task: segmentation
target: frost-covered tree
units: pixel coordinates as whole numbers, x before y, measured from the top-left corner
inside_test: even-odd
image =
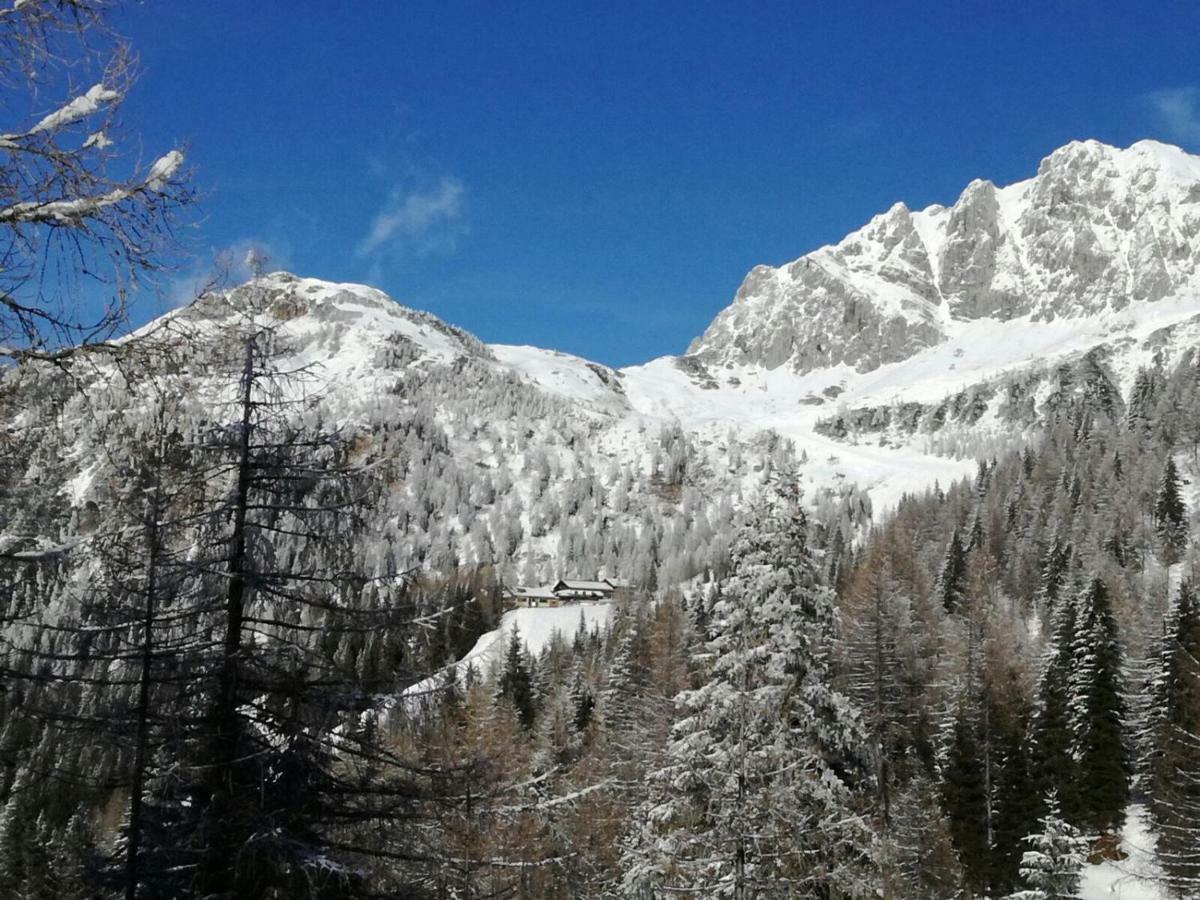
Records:
[[[1037,598],[1046,612],[1052,611],[1061,593],[1068,574],[1068,569],[1071,558],[1071,547],[1056,533],[1054,538],[1047,551],[1042,566],[1040,580],[1038,585]]]
[[[1086,861],[1087,841],[1074,827],[1063,819],[1056,795],[1052,793],[1045,800],[1046,813],[1040,820],[1040,831],[1026,838],[1030,848],[1022,857],[1020,872],[1025,888],[1008,896],[1005,900],[1073,900],[1077,895],[1081,870]]]
[[[1168,455],[1164,465],[1154,503],[1154,517],[1155,531],[1159,540],[1159,552],[1164,563],[1172,564],[1178,561],[1187,542],[1187,524],[1186,509],[1181,495],[1179,474],[1173,458]]]
[[[1109,590],[1100,578],[1095,578],[1079,598],[1068,686],[1068,718],[1071,729],[1071,754],[1075,762],[1078,804],[1075,821],[1084,828],[1100,832],[1116,830],[1123,823],[1128,800],[1131,770],[1127,745],[1122,653]]]
[[[806,543],[806,524],[789,484],[776,483],[769,497],[756,506],[733,548],[730,575],[713,594],[708,618],[711,637],[693,653],[701,685],[678,696],[681,716],[672,731],[663,766],[651,775],[652,796],[641,809],[627,858],[626,892],[693,891],[720,898],[836,892],[845,897],[874,894],[869,856],[870,832],[857,795],[865,765],[865,736],[857,711],[830,684],[829,656],[833,619],[832,595],[818,580],[817,568]]]
[[[1078,763],[1072,752],[1072,725],[1069,682],[1072,669],[1077,620],[1076,601],[1072,595],[1065,595],[1055,609],[1051,638],[1042,659],[1030,731],[1032,770],[1039,795],[1045,796],[1053,792],[1059,799],[1070,817],[1077,814],[1078,803],[1075,798],[1079,788],[1076,777]]]

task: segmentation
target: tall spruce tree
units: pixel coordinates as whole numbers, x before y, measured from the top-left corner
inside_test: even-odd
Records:
[[[1122,651],[1109,591],[1103,580],[1096,576],[1079,598],[1070,674],[1068,678],[1068,716],[1071,728],[1071,754],[1075,761],[1078,792],[1074,821],[1082,827],[1098,832],[1116,831],[1124,821],[1129,795],[1131,768],[1128,749],[1122,667]]]
[[[1069,683],[1072,670],[1077,620],[1077,602],[1073,595],[1065,594],[1055,609],[1050,640],[1043,656],[1036,694],[1031,726],[1029,754],[1037,796],[1057,795],[1068,820],[1079,815],[1077,771],[1078,764],[1072,752],[1072,726]]]
[[[1172,456],[1168,455],[1164,465],[1154,503],[1154,517],[1155,531],[1159,541],[1159,552],[1164,564],[1172,564],[1178,561],[1187,543],[1187,527],[1186,508],[1182,500],[1179,474]]]
[[[936,590],[946,611],[953,613],[959,611],[963,601],[967,574],[966,553],[961,540],[959,530],[955,528],[949,541],[938,577]]]
[[[964,701],[959,705],[952,718],[943,755],[940,787],[942,807],[945,811],[950,834],[962,865],[967,882],[978,891],[986,891],[988,881],[990,846],[990,788],[982,762],[986,751],[981,735],[981,710],[973,703]]]
[[[502,672],[497,684],[497,697],[502,698],[512,704],[522,725],[527,729],[532,728],[536,715],[533,679],[524,644],[518,629],[514,626],[510,634],[506,647]]]
[[[831,687],[828,661],[833,621],[832,595],[818,580],[818,569],[807,547],[806,524],[791,486],[776,482],[772,496],[756,506],[733,548],[731,570],[710,610],[713,637],[697,648],[693,657],[702,685],[678,696],[682,716],[672,731],[664,766],[651,776],[652,795],[642,808],[626,857],[626,891],[633,896],[679,891],[699,891],[714,897],[810,895],[873,896],[876,888],[868,856],[870,840],[866,821],[856,811],[865,765],[865,738],[859,717],[846,698]]]

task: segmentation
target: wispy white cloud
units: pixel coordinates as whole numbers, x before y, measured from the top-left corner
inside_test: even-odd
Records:
[[[1200,86],[1190,85],[1155,91],[1147,95],[1147,99],[1158,119],[1160,124],[1172,138],[1187,144],[1200,144]]]
[[[466,232],[464,217],[465,186],[457,178],[443,177],[435,184],[423,187],[398,186],[391,191],[386,202],[373,219],[367,234],[358,245],[357,253],[360,258],[370,257],[389,248],[423,254],[435,251],[453,251],[459,237]]]

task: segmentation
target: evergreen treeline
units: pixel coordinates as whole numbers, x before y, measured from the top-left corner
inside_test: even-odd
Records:
[[[1004,897],[1069,897],[1083,861],[1112,856],[1131,801],[1149,810],[1165,880],[1178,897],[1189,897],[1198,880],[1200,629],[1188,491],[1196,462],[1180,411],[1200,402],[1197,359],[1139,374],[1129,402],[1065,404],[1030,448],[980,463],[976,478],[905,499],[887,522],[855,541],[862,510],[826,506],[824,522],[806,518],[782,461],[743,515],[724,562],[687,590],[634,591],[605,631],[579,630],[532,657],[514,632],[491,671],[446,669],[431,706],[387,702],[424,673],[462,655],[499,613],[488,578],[413,579],[394,545],[363,539],[390,493],[377,470],[400,464],[367,451],[356,433],[329,428],[299,380],[307,376],[264,318],[249,316],[224,345],[236,382],[202,378],[186,348],[169,365],[193,389],[184,395],[131,375],[105,383],[116,397],[139,396],[137,406],[90,400],[90,447],[104,456],[105,508],[74,508],[33,480],[39,458],[8,457],[9,486],[30,502],[6,508],[6,534],[35,534],[36,516],[70,518],[54,537],[6,546],[0,874],[15,896],[614,896]],[[678,478],[693,462],[687,452],[668,449],[665,471]]]
[[[431,705],[394,702],[405,687],[460,656],[498,620],[497,585],[475,556],[420,557],[406,536],[447,516],[450,484],[420,475],[433,462],[452,473],[446,426],[395,396],[397,416],[335,427],[307,381],[314,374],[279,333],[274,297],[249,289],[234,295],[219,343],[175,334],[89,371],[86,389],[64,368],[29,364],[6,383],[9,422],[4,451],[0,878],[13,897],[553,896],[1050,897],[1071,895],[1083,860],[1112,857],[1131,802],[1148,810],[1164,880],[1177,897],[1193,896],[1200,876],[1200,665],[1192,491],[1197,448],[1188,411],[1200,405],[1197,356],[1139,373],[1129,399],[1080,393],[1053,406],[1043,436],[1026,449],[981,462],[975,478],[904,499],[886,522],[864,535],[871,509],[855,495],[797,498],[791,448],[767,434],[751,501],[689,497],[689,477],[714,459],[673,428],[651,438],[643,489],[667,515],[641,521],[615,566],[655,560],[604,632],[581,629],[533,656],[513,633],[492,670],[446,668]],[[589,520],[634,501],[621,479],[600,478],[566,515]],[[555,507],[581,489],[534,447],[532,489]],[[507,493],[471,486],[472,508],[505,508]],[[697,566],[690,533],[721,553]]]
[[[1113,857],[1130,801],[1146,803],[1160,836],[1157,854],[1171,888],[1179,897],[1193,896],[1200,829],[1186,811],[1196,788],[1195,729],[1192,689],[1195,638],[1191,623],[1197,561],[1183,495],[1196,471],[1193,410],[1200,408],[1200,359],[1189,351],[1172,371],[1157,367],[1138,372],[1130,399],[1084,394],[1054,407],[1043,437],[1025,450],[980,463],[975,479],[904,500],[894,515],[864,542],[840,581],[842,678],[867,719],[878,786],[874,815],[885,847],[882,874],[899,896],[1002,896],[1027,886],[1025,897],[1059,896],[1026,877],[1030,835],[1081,833],[1093,860]],[[940,835],[945,847],[929,847],[930,835]]]

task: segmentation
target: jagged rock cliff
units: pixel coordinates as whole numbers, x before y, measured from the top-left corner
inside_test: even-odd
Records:
[[[955,334],[962,323],[985,318],[1008,320],[1027,316],[1034,321],[1087,316],[1177,296],[1200,295],[1200,159],[1171,146],[1144,140],[1124,150],[1089,141],[1069,144],[1044,159],[1035,178],[1002,188],[980,179],[969,184],[954,205],[913,212],[899,203],[835,245],[823,247],[783,267],[758,266],[748,275],[734,300],[688,350],[710,364],[760,366],[771,369],[787,365],[799,373],[842,364],[863,372],[904,359]]]

